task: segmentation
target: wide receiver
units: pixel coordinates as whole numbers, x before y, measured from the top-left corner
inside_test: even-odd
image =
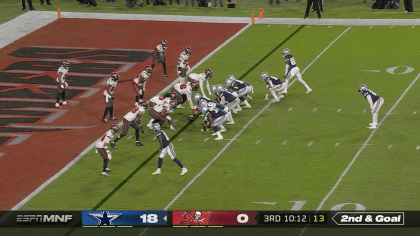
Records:
[[[112,158],[111,153],[108,149],[108,144],[112,139],[117,132],[118,128],[118,125],[114,124],[113,124],[110,129],[111,130],[108,130],[96,144],[96,153],[100,152],[99,153],[100,155],[103,159],[103,168],[102,177],[109,177],[111,176],[106,173],[112,171],[111,169],[107,168],[108,163]]]

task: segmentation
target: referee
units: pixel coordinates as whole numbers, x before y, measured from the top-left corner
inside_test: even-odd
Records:
[[[313,4],[314,7],[317,13],[318,17],[318,19],[321,19],[320,8],[319,10],[318,0],[307,0],[307,5],[304,19],[308,18],[310,9],[312,4]]]

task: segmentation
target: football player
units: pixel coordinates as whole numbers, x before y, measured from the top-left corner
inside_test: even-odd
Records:
[[[218,96],[217,101],[222,104],[227,104],[225,105],[229,108],[229,112],[233,113],[231,114],[235,114],[238,112],[236,111],[241,111],[240,104],[239,106],[240,101],[238,97],[236,92],[227,90],[228,89],[223,88],[223,86],[219,84],[216,88],[216,95]]]
[[[206,94],[205,94],[203,86],[203,82],[206,81],[206,85],[208,90],[209,95],[213,95],[212,94],[210,90],[210,86],[208,80],[209,79],[212,77],[212,70],[210,69],[206,69],[204,73],[193,73],[189,74],[189,81],[192,82],[199,83],[199,88],[200,86],[203,96],[203,97],[207,98]]]
[[[368,125],[370,125],[369,129],[376,129],[378,125],[378,117],[379,111],[384,102],[384,99],[379,95],[368,89],[368,87],[364,84],[363,84],[359,86],[358,91],[368,100],[373,117],[373,122]]]
[[[161,174],[161,169],[163,161],[163,159],[166,155],[167,154],[171,157],[174,162],[178,164],[181,168],[181,174],[179,175],[184,175],[188,171],[177,158],[175,152],[174,153],[174,148],[165,132],[164,131],[160,129],[160,125],[158,123],[154,123],[153,126],[153,131],[155,132],[156,136],[159,141],[160,145],[159,150],[161,152],[159,156],[158,163],[158,168],[155,172],[151,173],[154,175],[157,174]]]
[[[59,102],[60,100],[60,96],[62,99],[62,103],[63,105],[67,105],[67,103],[65,100],[65,90],[68,86],[67,82],[65,81],[66,79],[66,75],[67,75],[70,64],[71,63],[67,60],[63,60],[60,67],[57,72],[57,76],[56,81],[58,84],[58,94],[57,94],[55,107],[59,108],[61,107]]]
[[[171,90],[171,95],[172,99],[176,101],[179,104],[177,108],[185,108],[181,105],[187,100],[189,103],[190,107],[193,111],[194,116],[197,113],[195,109],[197,107],[193,105],[192,100],[192,91],[194,91],[198,90],[199,86],[194,82],[188,82],[184,83],[178,83],[173,86]]]
[[[151,129],[153,128],[152,123],[157,123],[161,126],[167,119],[171,130],[175,132],[175,128],[172,125],[171,112],[174,106],[176,106],[176,105],[175,101],[170,101],[169,103],[165,101],[163,101],[163,103],[156,104],[156,102],[153,107],[149,108],[148,113],[152,118],[152,119],[147,126],[147,127]]]
[[[219,133],[227,131],[223,125],[223,123],[229,120],[229,111],[227,114],[225,111],[214,109],[215,110],[210,110],[210,109],[203,105],[204,106],[200,106],[202,114],[208,119],[208,124],[206,121],[203,126],[203,130],[206,130],[208,126],[212,127],[215,133],[211,135],[217,135],[217,139],[216,137],[215,140],[223,140],[223,136]],[[218,128],[218,127],[220,127],[220,132]]]
[[[298,68],[294,58],[290,53],[290,49],[287,48],[282,51],[282,55],[284,58],[286,64],[285,75],[284,77],[286,81],[290,79],[295,76],[296,76],[299,82],[300,82],[306,87],[307,91],[306,93],[310,93],[312,90],[302,78],[299,67]]]
[[[139,141],[139,137],[140,129],[143,134],[144,130],[141,123],[140,118],[143,113],[144,113],[146,106],[146,102],[144,101],[140,103],[140,106],[136,106],[129,112],[124,116],[123,121],[123,129],[122,133],[117,136],[117,137],[110,145],[112,148],[117,149],[116,143],[123,137],[126,136],[127,133],[130,126],[134,128],[135,130],[136,144],[134,145],[139,146],[145,146]]]
[[[143,100],[144,95],[145,91],[145,88],[147,80],[151,78],[151,75],[153,72],[152,66],[148,65],[144,68],[146,69],[140,73],[138,77],[137,77],[132,81],[133,89],[136,93],[135,101],[135,105],[138,105],[138,102]]]
[[[191,55],[192,51],[190,47],[188,45],[180,55],[178,59],[177,66],[177,70],[178,74],[181,78],[180,82],[183,83],[186,76],[187,71],[188,71],[191,69],[188,62],[189,56]]]
[[[247,100],[243,97],[247,96],[248,99],[252,99],[253,98],[247,94],[251,92],[254,93],[253,91],[253,87],[247,83],[243,81],[237,80],[235,79],[234,75],[229,75],[225,82],[226,87],[229,89],[229,88],[236,92],[238,97],[247,108],[251,108],[251,106]]]
[[[102,177],[109,177],[111,176],[106,173],[112,171],[111,169],[107,168],[108,163],[112,158],[111,153],[108,149],[108,144],[112,139],[117,132],[118,128],[118,124],[113,124],[110,129],[111,130],[108,130],[96,144],[96,153],[100,152],[99,153],[103,159],[104,160],[103,164],[103,168]]]
[[[281,94],[283,93],[287,93],[288,81],[284,82],[278,78],[277,78],[273,76],[269,76],[267,72],[263,71],[260,75],[262,81],[265,81],[267,84],[267,93],[265,99],[266,100],[268,100],[269,93],[271,92],[275,100],[273,101],[278,102],[285,96]],[[277,94],[275,93],[278,92]]]
[[[153,53],[152,61],[152,65],[151,67],[152,69],[155,67],[156,61],[162,64],[164,73],[165,78],[166,77],[170,76],[166,73],[166,55],[165,50],[167,49],[168,45],[168,44],[167,40],[164,39],[155,49]]]
[[[110,77],[107,82],[106,88],[103,94],[105,101],[106,106],[102,120],[103,122],[108,123],[108,121],[106,117],[109,111],[110,115],[110,120],[116,120],[118,119],[113,116],[113,105],[115,98],[113,94],[115,91],[117,84],[123,82],[130,81],[133,79],[127,79],[119,80],[120,76],[117,72],[112,72]]]
[[[207,102],[207,106],[210,108],[214,108],[213,107],[219,110],[222,110],[226,112],[230,112],[229,111],[228,107],[224,105],[219,103],[215,100],[206,98],[201,96],[199,93],[195,93],[193,97],[194,101],[198,104],[203,101]]]

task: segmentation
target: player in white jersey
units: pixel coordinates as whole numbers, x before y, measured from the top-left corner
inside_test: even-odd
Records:
[[[129,112],[124,116],[123,121],[123,129],[122,133],[109,145],[113,148],[116,149],[116,144],[122,137],[126,136],[127,133],[130,126],[134,128],[135,130],[136,144],[134,145],[139,146],[145,146],[139,141],[139,137],[140,129],[143,134],[144,130],[141,123],[140,119],[141,115],[145,112],[146,104],[145,100],[143,102],[139,104],[141,106],[136,106]]]
[[[210,89],[210,86],[208,81],[212,76],[212,70],[210,69],[206,69],[204,73],[193,73],[189,74],[189,81],[197,83],[201,89],[203,96],[203,97],[208,98],[205,93],[203,83],[205,80],[209,95],[209,96],[213,94],[211,93]]]
[[[148,79],[151,79],[151,76],[153,72],[152,67],[149,65],[148,64],[145,68],[145,70],[140,73],[138,77],[134,78],[132,82],[133,88],[136,94],[135,101],[135,105],[138,105],[138,102],[143,100],[143,96],[144,97],[146,83]]]
[[[99,153],[103,159],[104,160],[103,164],[103,168],[102,177],[107,177],[111,176],[107,174],[107,172],[111,172],[112,170],[108,168],[107,168],[109,160],[113,159],[112,158],[111,153],[108,149],[108,144],[112,139],[117,132],[119,126],[115,124],[111,126],[111,129],[106,132],[96,144],[96,153]]]
[[[267,84],[267,93],[265,99],[266,100],[268,100],[269,93],[271,92],[275,100],[273,101],[278,102],[285,96],[281,93],[287,93],[288,81],[284,82],[278,78],[273,76],[269,76],[267,72],[263,71],[260,75],[262,81],[265,81]]]
[[[106,88],[103,94],[105,101],[106,109],[105,107],[104,114],[102,120],[103,122],[108,123],[108,121],[106,117],[109,111],[110,115],[110,120],[116,120],[118,119],[113,116],[113,105],[115,98],[113,94],[114,94],[117,84],[121,82],[131,81],[133,79],[125,79],[119,80],[120,76],[117,72],[112,72],[110,77],[107,82]]]
[[[172,111],[175,107],[177,105],[175,101],[170,101],[169,103],[165,102],[164,103],[156,104],[153,107],[149,108],[148,114],[152,117],[152,118],[148,125],[146,126],[152,130],[153,124],[158,123],[161,127],[165,121],[166,120],[167,120],[171,130],[175,132],[175,128],[172,126],[172,122],[171,113]]]
[[[177,66],[177,70],[178,74],[181,78],[180,82],[183,83],[186,76],[187,71],[188,71],[191,69],[188,62],[189,56],[191,55],[192,51],[190,47],[188,45],[180,55],[178,59]]]
[[[282,56],[284,57],[286,65],[285,71],[285,75],[284,77],[286,81],[290,79],[295,76],[296,76],[299,82],[300,82],[306,87],[307,91],[306,93],[310,93],[312,90],[302,78],[299,67],[298,68],[294,58],[290,53],[290,49],[287,48],[282,51]]]
[[[198,112],[196,110],[196,106],[193,105],[192,98],[192,91],[196,91],[197,90],[199,86],[194,82],[188,82],[184,83],[178,83],[174,85],[171,91],[172,91],[171,97],[174,100],[179,104],[177,108],[185,108],[181,105],[186,101],[184,100],[188,100],[190,107],[193,111],[194,115]]]
[[[152,65],[151,67],[152,69],[155,67],[156,61],[162,64],[164,73],[165,78],[166,77],[170,76],[166,73],[166,54],[165,52],[168,47],[168,43],[167,40],[162,40],[162,41],[155,49],[153,53],[152,61]]]
[[[60,67],[57,72],[57,76],[56,80],[58,84],[58,94],[57,94],[55,107],[59,108],[61,107],[59,102],[60,100],[60,96],[62,99],[62,103],[63,105],[67,105],[67,103],[65,99],[65,91],[68,86],[67,82],[66,81],[66,75],[67,75],[70,64],[71,63],[67,60],[63,60]]]
[[[376,129],[378,126],[378,117],[379,111],[384,102],[384,99],[379,95],[368,89],[366,85],[364,84],[363,84],[359,86],[358,91],[368,100],[372,114],[373,118],[373,122],[368,125],[370,125],[369,129]]]

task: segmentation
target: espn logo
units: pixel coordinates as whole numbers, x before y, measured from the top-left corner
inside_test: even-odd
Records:
[[[17,215],[16,222],[21,223],[31,223],[35,222],[38,223],[59,223],[57,222],[65,223],[69,222],[73,220],[73,215]]]

